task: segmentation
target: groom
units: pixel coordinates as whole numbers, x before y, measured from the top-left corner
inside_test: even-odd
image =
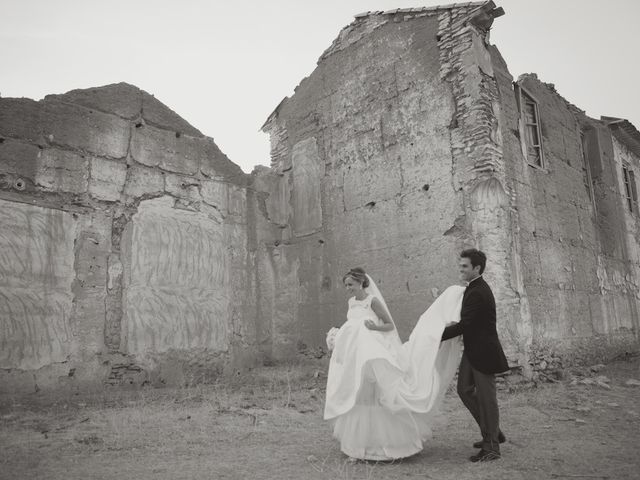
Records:
[[[482,462],[500,459],[500,444],[506,440],[499,427],[499,413],[496,392],[495,374],[508,370],[508,364],[498,338],[496,327],[496,309],[495,302],[491,289],[482,277],[486,262],[486,254],[476,249],[469,249],[461,252],[459,262],[460,278],[469,283],[463,295],[460,322],[445,328],[442,337],[443,341],[461,335],[463,336],[464,351],[459,368],[457,390],[459,396],[480,427],[482,435],[482,441],[474,443],[474,447],[481,449],[478,453],[470,457],[471,462]]]

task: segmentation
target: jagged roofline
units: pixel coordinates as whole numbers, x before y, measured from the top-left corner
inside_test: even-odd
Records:
[[[605,116],[601,116],[599,120],[592,117],[588,116],[584,110],[567,100],[561,93],[557,91],[554,84],[545,82],[539,78],[536,73],[525,73],[518,76],[515,83],[520,84],[529,79],[536,81],[546,88],[563,101],[569,110],[593,121],[604,123],[612,132],[617,139],[629,148],[632,152],[640,157],[640,133],[630,120],[617,117]]]
[[[546,82],[539,78],[537,73],[530,72],[526,73],[520,74],[514,83],[517,84],[521,84],[526,81],[531,80],[535,81],[539,83],[550,91],[560,99],[564,102],[568,109],[573,112],[581,115],[592,120],[596,121],[598,120],[588,116],[585,111],[576,105],[572,103],[566,98],[556,89],[555,84],[548,82]]]
[[[384,11],[370,11],[359,13],[353,17],[357,19],[373,15],[393,15],[399,13],[415,13],[430,12],[444,10],[448,10],[456,8],[463,8],[476,6],[476,7],[481,8],[489,5],[493,8],[495,8],[495,3],[491,0],[486,1],[470,2],[456,3],[444,5],[438,5],[429,7],[401,8]]]
[[[194,137],[201,137],[205,135],[177,113],[150,93],[134,85],[124,82],[110,84],[76,89],[60,94],[49,94],[44,97],[44,101],[59,101],[71,103],[95,109],[102,112],[114,114],[130,120],[140,115],[147,121],[151,120],[144,115],[144,111],[154,110],[162,116],[167,121],[158,125],[159,127],[173,129]],[[134,102],[139,105],[139,109],[130,104],[132,97],[137,97]],[[123,115],[123,110],[127,112]]]
[[[600,120],[606,124],[612,131],[614,136],[625,145],[636,155],[640,158],[640,133],[632,123],[626,119],[606,116],[601,116]]]
[[[72,90],[62,94],[50,94],[45,96],[42,102],[56,102],[72,104],[85,108],[116,116],[130,122],[136,122],[140,121],[153,127],[198,139],[207,139],[211,142],[214,154],[213,158],[221,175],[229,179],[235,178],[241,183],[246,181],[247,174],[224,153],[215,142],[213,138],[206,136],[169,107],[152,95],[136,86],[125,82]]]
[[[469,18],[471,19],[477,16],[477,20],[478,26],[489,28],[494,19],[505,14],[504,10],[500,7],[497,7],[493,0],[484,0],[486,1],[459,3],[455,3],[451,4],[427,7],[407,8],[401,8],[384,11],[370,11],[356,14],[353,21],[341,30],[337,38],[340,38],[340,33],[348,29],[361,22],[368,17],[386,15],[390,16],[398,14],[414,15],[423,16],[429,13],[460,8],[477,7],[469,12]],[[273,111],[267,118],[259,130],[268,133],[267,127],[272,120],[277,114],[280,108],[289,98],[288,96],[282,99]],[[323,53],[317,63],[319,64],[326,54]]]

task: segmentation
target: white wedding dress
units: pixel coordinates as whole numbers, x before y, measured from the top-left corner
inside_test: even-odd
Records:
[[[395,328],[389,332],[372,331],[363,324],[368,318],[380,325],[381,321],[371,308],[371,300],[376,297],[387,307],[373,282],[366,298],[360,301],[351,297],[346,321],[335,336],[328,374],[324,418],[333,422],[335,437],[341,442],[341,451],[353,458],[371,460],[390,460],[411,456],[422,450],[423,444],[431,435],[430,425],[434,414],[455,374],[462,352],[462,344],[459,337],[441,343],[441,335],[446,325],[459,321],[462,298],[465,287],[451,286],[441,294],[419,319],[408,341],[403,345]]]

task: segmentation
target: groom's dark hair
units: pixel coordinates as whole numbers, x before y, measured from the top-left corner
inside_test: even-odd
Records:
[[[486,264],[486,255],[481,251],[472,247],[471,249],[467,249],[463,250],[460,254],[460,258],[469,258],[471,263],[472,267],[480,266],[479,274],[482,274],[484,272]]]

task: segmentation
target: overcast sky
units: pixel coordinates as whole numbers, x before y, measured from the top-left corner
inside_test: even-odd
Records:
[[[291,95],[298,82],[313,71],[319,56],[358,12],[447,4],[451,0],[245,0],[241,2],[210,0],[0,0],[0,96],[40,99],[46,95],[125,81],[154,95],[209,137],[236,163],[249,173],[255,164],[269,165],[269,137],[258,130],[283,97]],[[514,76],[535,71],[543,82],[554,83],[559,93],[595,118],[603,115],[627,118],[640,130],[640,27],[640,0],[495,0],[507,13],[494,22],[491,39],[501,52]]]

